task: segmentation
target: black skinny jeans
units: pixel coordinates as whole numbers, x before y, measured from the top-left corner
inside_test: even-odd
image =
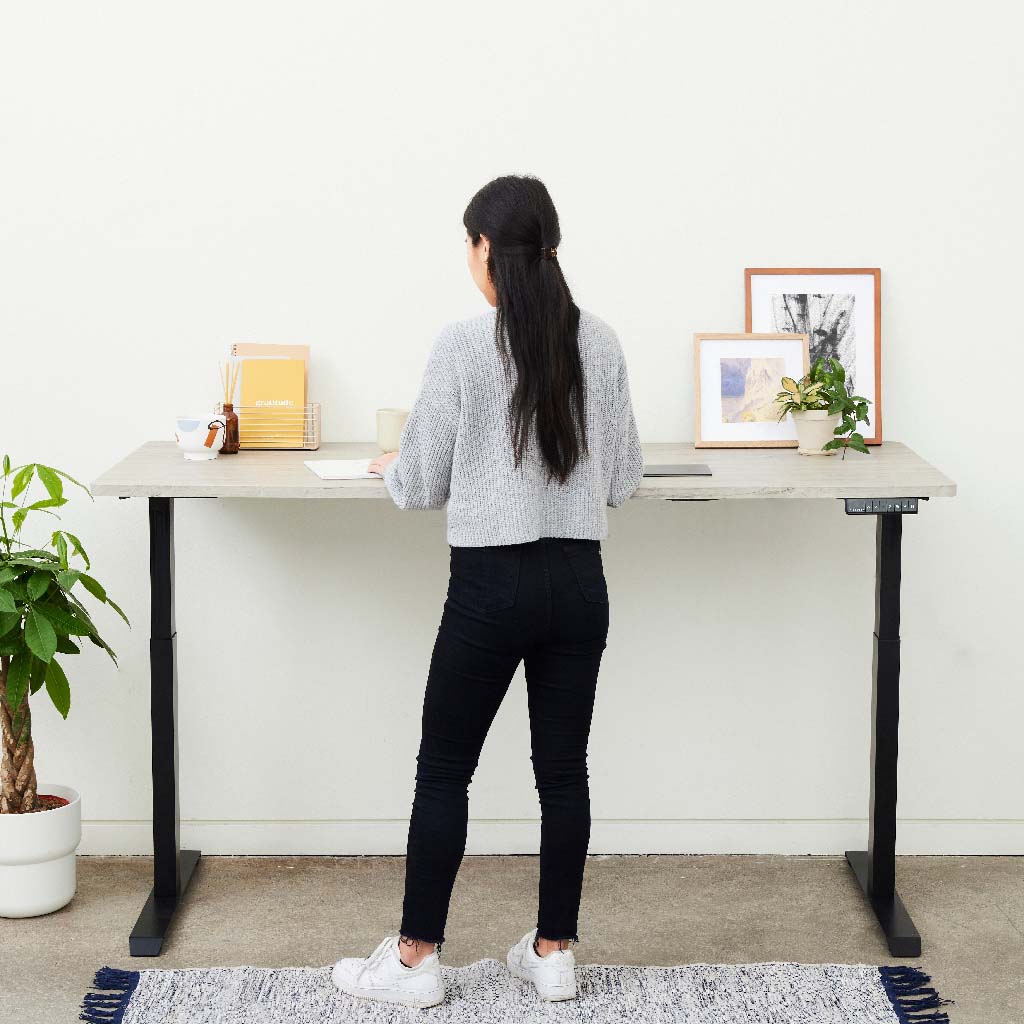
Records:
[[[529,543],[483,547],[451,547],[449,590],[432,655],[424,700],[414,799],[409,829],[401,935],[442,944],[454,881],[466,847],[469,787],[488,730],[521,660],[525,663],[533,768],[542,811],[538,927],[539,938],[578,940],[577,923],[591,821],[586,757],[598,672],[608,632],[610,606],[598,540],[545,538]]]

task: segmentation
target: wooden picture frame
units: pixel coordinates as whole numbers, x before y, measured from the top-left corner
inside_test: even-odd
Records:
[[[853,369],[840,357],[851,378],[858,362],[868,362],[867,373],[854,380],[854,392],[869,398],[869,425],[865,425],[862,431],[866,445],[882,444],[881,317],[881,272],[879,268],[746,268],[744,272],[745,290],[745,328],[748,332],[760,330],[779,330],[782,317],[770,311],[764,300],[769,285],[767,277],[842,278],[843,297],[849,300],[849,310],[853,310],[854,332],[850,350],[855,354]],[[809,280],[793,284],[795,295],[829,295],[821,287],[824,282]],[[818,343],[814,336],[825,331],[807,331],[812,360]],[[868,326],[873,330],[873,338],[860,338]],[[872,307],[858,319],[857,314],[863,304]],[[805,291],[809,287],[816,287],[815,291]],[[798,324],[801,318],[795,318],[794,324]]]
[[[757,403],[761,409],[782,390],[781,377],[807,374],[809,367],[809,348],[807,334],[784,333],[727,332],[725,333],[694,333],[695,448],[776,448],[797,447],[795,427],[791,420],[779,423],[777,410],[768,418],[744,422],[738,419],[724,420],[722,362],[727,359],[736,369],[738,360],[745,360],[749,366],[752,359],[770,358],[779,362],[770,385],[759,390]],[[717,381],[717,409],[711,405],[716,399],[710,388]],[[717,376],[712,368],[716,355],[719,361]],[[712,423],[721,430],[711,431]]]

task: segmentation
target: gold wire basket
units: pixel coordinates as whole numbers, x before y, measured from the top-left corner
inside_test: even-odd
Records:
[[[316,450],[320,447],[321,429],[321,405],[317,403],[307,403],[302,409],[284,409],[234,405],[233,410],[239,419],[239,449],[271,449]],[[219,403],[217,411],[223,413],[223,403]]]

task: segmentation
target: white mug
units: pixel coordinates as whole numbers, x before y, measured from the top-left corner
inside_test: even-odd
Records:
[[[401,434],[409,414],[409,410],[397,409],[377,409],[377,443],[383,453],[398,451]]]
[[[175,418],[175,439],[186,460],[202,461],[215,459],[224,443],[226,428],[226,418],[223,413],[198,416],[179,416]]]

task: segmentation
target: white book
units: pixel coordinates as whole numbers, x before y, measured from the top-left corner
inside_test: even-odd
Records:
[[[372,460],[368,458],[362,459],[328,459],[304,460],[304,464],[321,478],[326,480],[349,479],[382,479],[380,474],[368,472],[368,466]]]

